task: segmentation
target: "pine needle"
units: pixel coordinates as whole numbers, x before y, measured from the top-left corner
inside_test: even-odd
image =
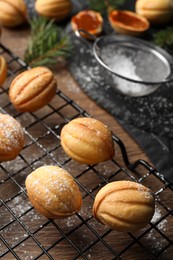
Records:
[[[166,26],[166,29],[159,30],[158,32],[153,35],[153,39],[155,44],[158,45],[163,48],[170,48],[170,46],[173,50],[173,28],[172,26],[168,26],[167,28]]]
[[[68,36],[65,32],[54,23],[54,20],[47,20],[46,18],[40,17],[34,17],[30,22],[31,28],[31,32],[30,37],[27,48],[25,51],[24,60],[32,67],[40,66],[43,65],[51,65],[56,63],[58,58],[68,59],[67,58],[71,56],[72,50],[72,45]]]
[[[89,8],[93,10],[97,11],[103,14],[109,10],[107,9],[111,10],[109,9],[116,9],[120,7],[120,6],[124,4],[125,0],[88,0],[89,4]]]

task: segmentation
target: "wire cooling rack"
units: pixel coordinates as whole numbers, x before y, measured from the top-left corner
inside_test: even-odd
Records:
[[[0,54],[4,56],[8,63],[8,76],[3,87],[0,90],[0,100],[1,112],[10,114],[22,124],[25,132],[25,145],[19,156],[15,160],[7,162],[1,163],[0,168],[0,225],[1,235],[0,254],[2,259],[61,259],[65,260],[72,259],[146,259],[172,259],[173,253],[173,186],[160,174],[145,161],[139,160],[132,164],[130,163],[123,143],[117,136],[113,135],[114,142],[121,152],[125,163],[125,167],[120,165],[115,159],[94,166],[80,165],[66,156],[60,144],[60,132],[63,125],[76,117],[89,117],[90,115],[59,90],[51,103],[35,113],[20,113],[16,111],[10,102],[8,95],[8,86],[16,74],[28,68],[26,64],[7,49],[0,44]],[[150,224],[140,231],[133,233],[120,233],[113,231],[107,227],[98,223],[93,217],[91,212],[94,198],[99,189],[107,183],[111,181],[123,179],[130,180],[139,182],[153,190],[156,198],[156,207],[154,216]],[[37,213],[28,200],[25,188],[25,179],[29,173],[40,166],[50,164],[58,165],[63,167],[73,175],[81,190],[83,197],[83,204],[80,212],[66,219],[56,220],[49,220]]]

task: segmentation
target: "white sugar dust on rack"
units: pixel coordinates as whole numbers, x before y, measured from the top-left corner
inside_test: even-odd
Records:
[[[166,242],[165,238],[156,231],[156,229],[151,229],[149,233],[147,233],[146,237],[148,241],[151,245],[151,247],[152,251],[156,253],[156,252],[160,252],[164,246]],[[151,221],[152,224],[156,225],[160,232],[163,233],[167,232],[168,228],[168,223],[166,218],[162,220],[161,221],[162,216],[163,218],[161,210],[158,206],[156,206],[154,215]]]

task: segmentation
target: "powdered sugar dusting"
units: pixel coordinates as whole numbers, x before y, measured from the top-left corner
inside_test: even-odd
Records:
[[[164,237],[163,237],[156,232],[155,229],[153,229],[147,234],[147,238],[151,243],[152,250],[155,252],[161,251],[163,247],[166,241],[165,241]],[[167,219],[162,219],[164,220],[160,221],[163,216],[161,211],[156,205],[155,212],[151,221],[151,223],[155,224],[156,226],[157,223],[157,227],[162,233],[166,232],[168,228],[168,224]],[[158,222],[159,222],[158,225],[157,222]]]
[[[78,197],[80,194],[77,186],[71,175],[60,167],[52,166],[42,166],[37,170],[32,173],[27,177],[26,186],[28,191],[36,201],[40,202],[47,209],[51,212],[56,212],[61,213],[69,212],[71,213],[76,210],[75,207],[78,207],[78,201]]]
[[[111,55],[111,58],[109,55],[105,54],[104,56],[104,60],[105,62],[111,70],[117,74],[126,78],[127,79],[132,79],[141,82],[144,80],[136,73],[137,68],[135,64],[132,60],[132,58],[128,57],[120,52],[116,55]],[[147,85],[126,80],[120,77],[114,76],[112,74],[112,78],[114,83],[114,87],[124,94],[126,94],[132,96],[141,96],[149,93],[158,88],[158,85],[153,86],[149,85]]]
[[[1,151],[7,151],[5,152],[13,151],[13,149],[20,149],[21,145],[21,143],[23,143],[24,136],[22,127],[21,126],[15,119],[8,115],[6,115],[0,114],[0,143]]]
[[[140,184],[139,183],[138,188],[139,193],[147,199],[151,199],[154,198],[151,190]]]
[[[157,206],[155,209],[155,212],[151,221],[154,225],[155,224],[160,220],[162,216],[161,211]],[[164,231],[166,231],[167,228],[166,224],[167,226],[167,219],[162,220],[157,226],[159,229],[159,230]]]
[[[131,59],[127,57],[123,54],[119,53],[118,56],[113,56],[109,57],[106,53],[105,56],[105,61],[108,66],[116,73],[127,78],[130,78],[134,80],[142,81],[142,78],[137,75],[136,72],[136,67],[134,63]]]

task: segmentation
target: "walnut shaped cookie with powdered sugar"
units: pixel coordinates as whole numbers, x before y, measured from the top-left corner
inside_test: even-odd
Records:
[[[0,162],[13,160],[14,159],[16,158],[22,149],[24,144],[24,132],[22,127],[18,121],[9,115],[0,113]]]

